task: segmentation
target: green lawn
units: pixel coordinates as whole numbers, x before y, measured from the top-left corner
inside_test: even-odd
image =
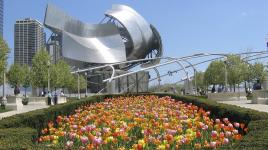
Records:
[[[0,113],[6,112],[11,110],[8,109],[3,109],[1,106],[0,108]]]

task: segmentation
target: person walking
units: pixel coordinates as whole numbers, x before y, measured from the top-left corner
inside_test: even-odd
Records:
[[[57,93],[55,91],[54,98],[54,105],[56,105],[58,100]]]
[[[48,91],[48,105],[51,105],[51,101],[52,97],[51,93]]]

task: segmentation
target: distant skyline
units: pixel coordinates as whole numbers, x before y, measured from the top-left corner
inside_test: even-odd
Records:
[[[127,1],[117,0],[106,1],[104,0],[93,1],[77,0],[73,1],[61,0],[4,0],[4,37],[12,51],[9,56],[9,64],[13,63],[14,57],[14,27],[15,21],[29,17],[43,22],[45,12],[46,4],[51,3],[65,11],[69,14],[84,22],[93,23],[99,23],[104,17],[104,12],[114,4],[125,4],[131,7],[141,14],[147,20],[154,25],[160,33],[163,41],[164,49],[164,55],[167,56],[179,57],[202,52],[231,53],[235,53],[244,51],[248,49],[253,51],[262,50],[267,50],[265,38],[266,39],[268,31],[268,1],[264,0],[255,1],[249,0],[238,0],[220,1],[208,0],[196,1],[192,0],[184,1],[173,0],[169,1],[155,1],[151,0],[141,1],[125,0]],[[46,30],[47,36],[51,35],[48,29]],[[205,69],[201,67],[200,71]],[[164,69],[169,71],[169,68]]]

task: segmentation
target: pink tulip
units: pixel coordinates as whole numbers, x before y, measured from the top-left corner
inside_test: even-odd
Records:
[[[224,138],[223,143],[224,144],[228,144],[229,143],[229,139],[228,138]]]
[[[80,139],[83,144],[87,144],[88,142],[88,137],[84,136],[80,137]]]
[[[167,134],[175,135],[177,131],[176,130],[168,129],[166,130]]]
[[[86,127],[82,127],[80,130],[82,131],[80,132],[85,132],[86,131]]]
[[[72,140],[75,138],[76,134],[77,133],[69,133],[69,137],[71,141]]]
[[[215,121],[218,125],[220,123],[220,119],[216,119]]]
[[[93,124],[89,125],[87,125],[86,128],[87,131],[91,131],[95,129],[97,127]]]
[[[229,137],[233,134],[229,131],[226,131],[225,133],[226,137]]]
[[[217,131],[212,131],[211,134],[212,137],[216,137],[217,135]]]
[[[228,121],[229,123],[228,118],[223,118],[223,120],[226,124]]]
[[[98,138],[94,138],[93,143],[93,144],[97,145],[101,145],[102,143],[102,138],[100,137],[96,137]]]
[[[240,124],[236,122],[235,121],[234,126],[237,128],[239,128]]]
[[[203,130],[207,130],[208,129],[208,125],[204,125],[202,128]]]
[[[210,147],[215,149],[216,147],[216,142],[210,142]]]
[[[103,130],[104,133],[108,133],[110,130],[110,128],[104,127]]]
[[[233,128],[233,126],[230,122],[228,125],[228,127]]]
[[[77,129],[79,127],[76,125],[71,126],[74,128],[72,129]]]
[[[96,136],[101,136],[101,132],[96,132]]]
[[[233,130],[234,135],[235,134],[238,134],[238,130]]]

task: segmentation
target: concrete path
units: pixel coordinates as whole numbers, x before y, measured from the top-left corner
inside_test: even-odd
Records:
[[[19,110],[10,111],[2,113],[0,113],[0,120],[3,118],[8,117],[13,115],[27,112],[39,109],[41,109],[49,107],[49,106],[34,104],[27,104],[29,105],[25,105],[24,104],[23,109]]]
[[[240,101],[218,101],[219,103],[223,103],[227,104],[234,105],[246,108],[254,109],[255,110],[264,112],[268,112],[268,105],[262,104],[251,104],[251,100],[242,100]]]

